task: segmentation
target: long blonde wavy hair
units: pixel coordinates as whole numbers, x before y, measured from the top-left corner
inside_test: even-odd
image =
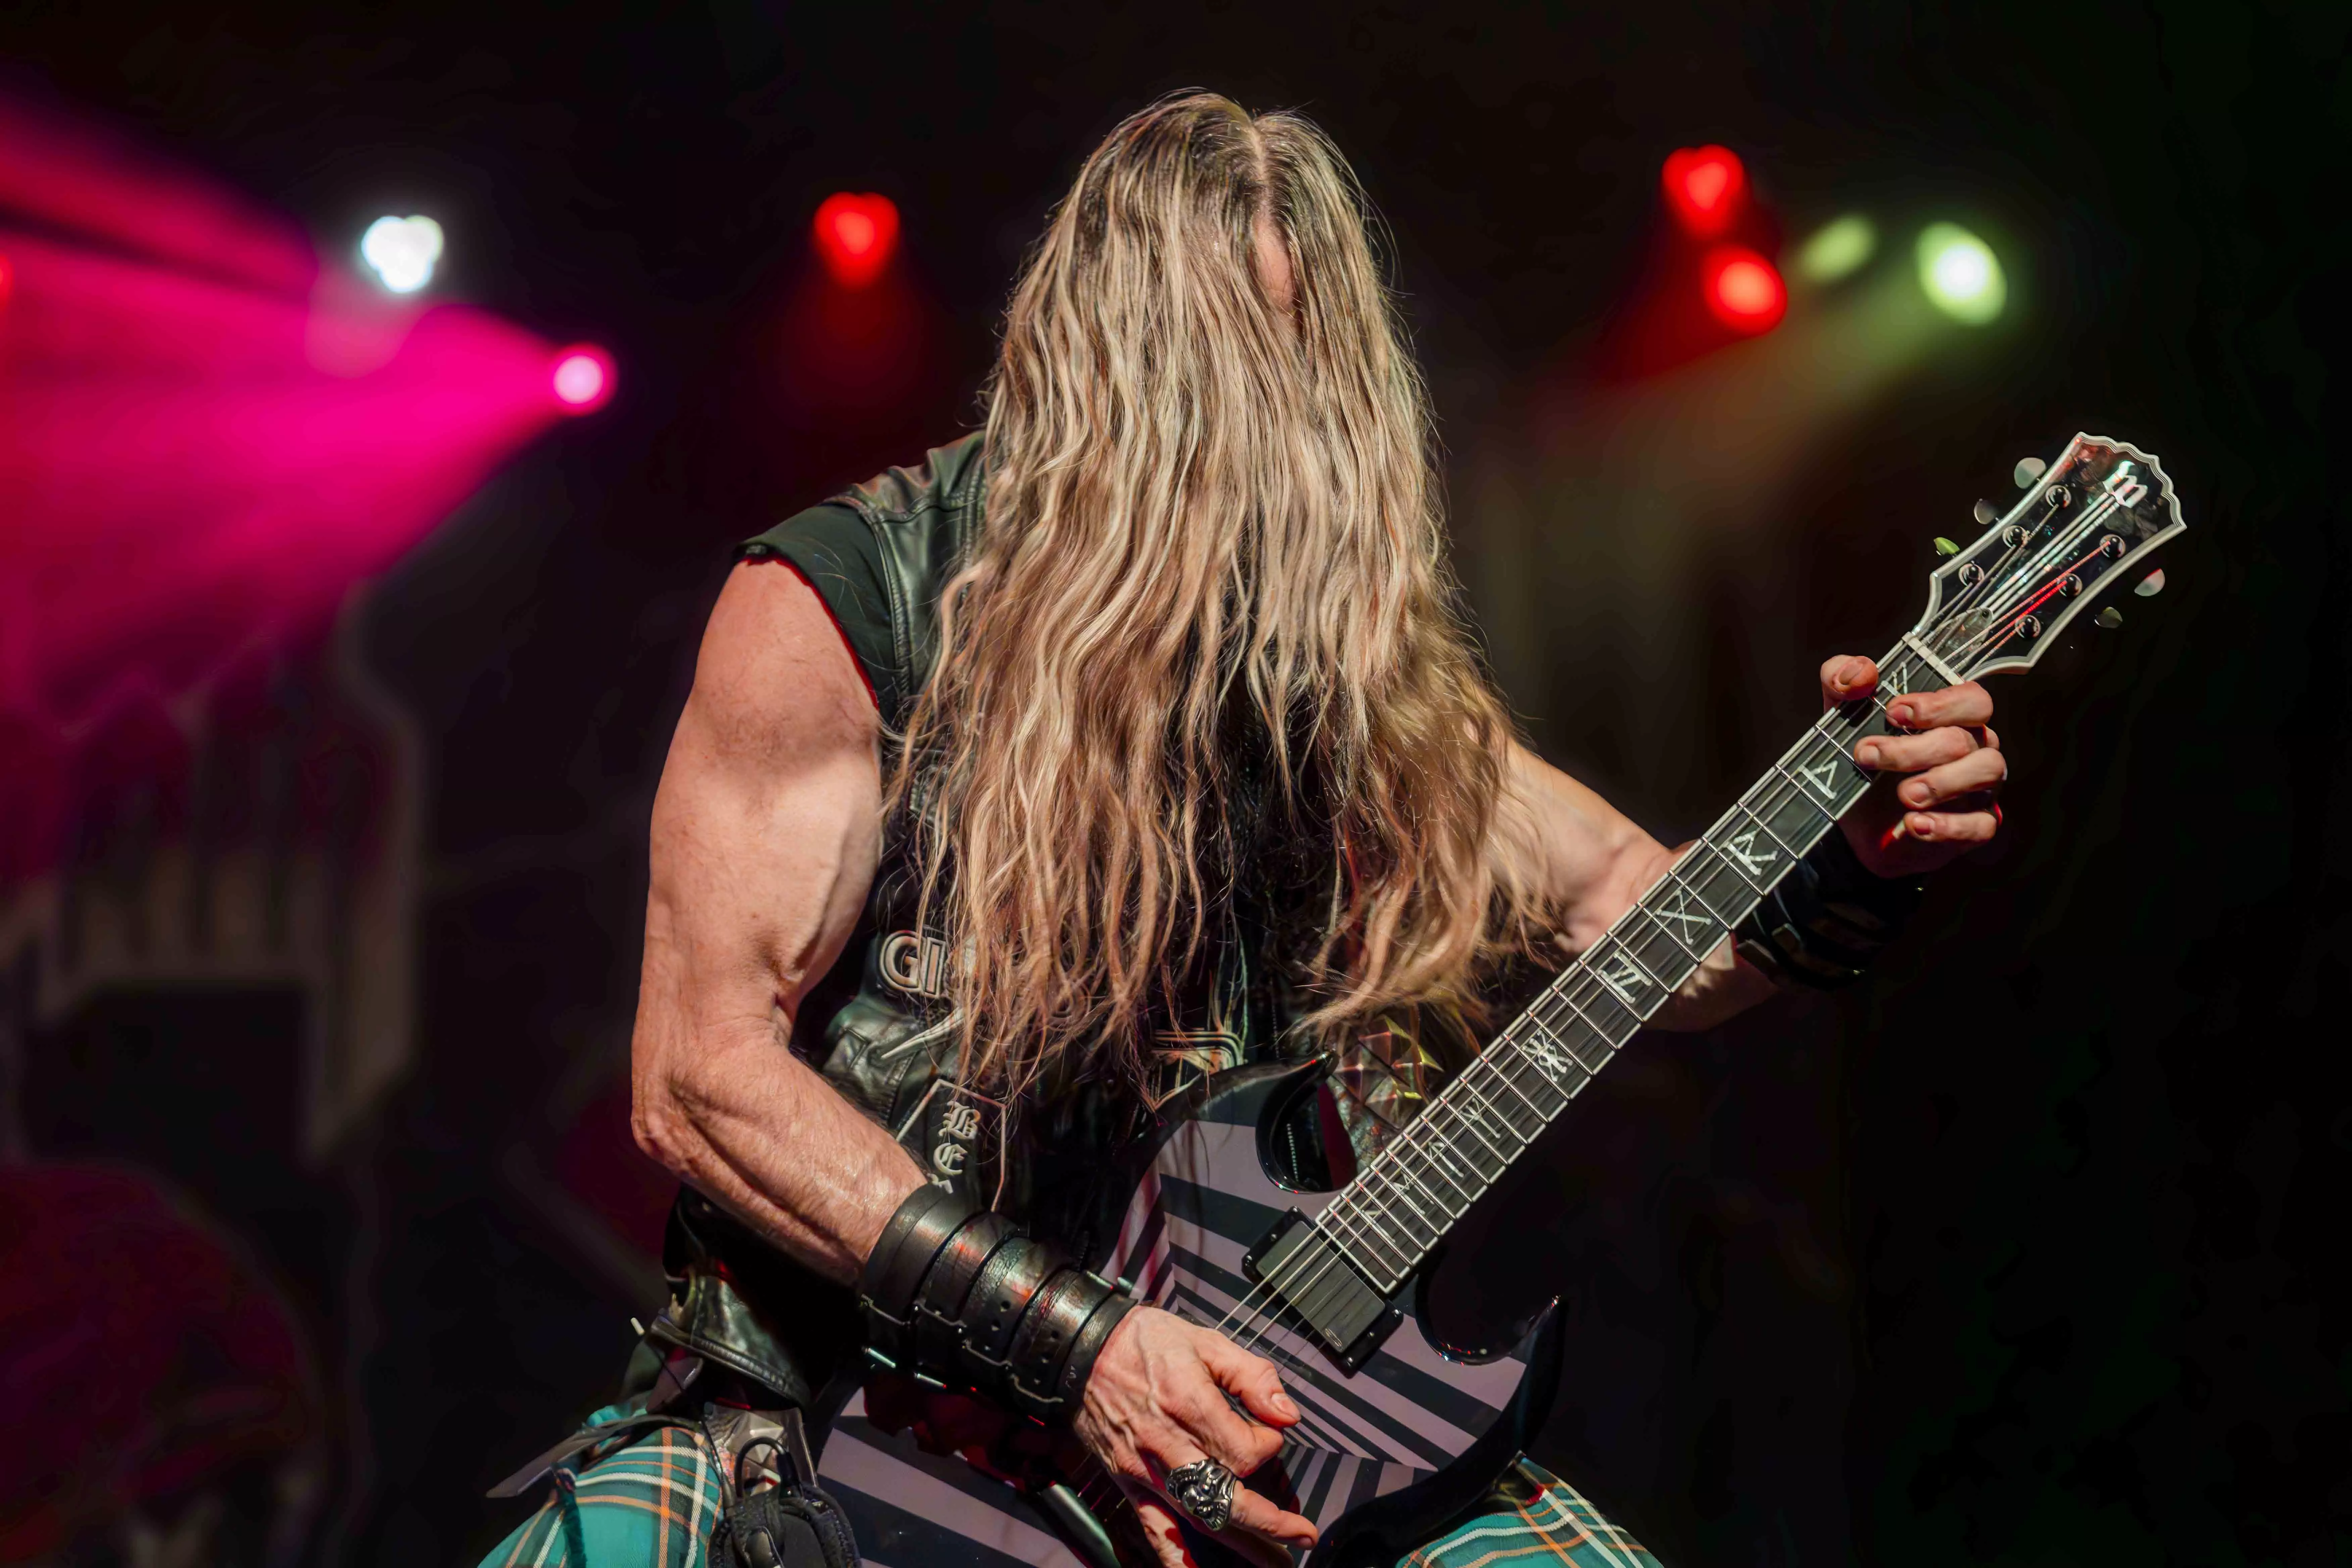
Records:
[[[924,879],[925,922],[947,934],[967,1080],[1013,1092],[1066,1070],[1146,1082],[1151,1026],[1198,956],[1234,867],[1208,853],[1234,807],[1233,711],[1262,726],[1274,776],[1297,824],[1331,836],[1329,901],[1319,941],[1294,962],[1317,1033],[1407,1004],[1462,1008],[1480,966],[1524,921],[1530,899],[1489,851],[1502,802],[1510,725],[1453,607],[1426,394],[1373,252],[1362,192],[1335,146],[1308,121],[1196,93],[1166,99],[1125,120],[1089,157],[1015,287],[987,395],[985,521],[941,598],[941,655],[903,733],[891,797],[908,812]],[[1286,247],[1294,287],[1286,321],[1255,261],[1262,216]],[[1312,779],[1318,809],[1297,811],[1300,781]]]

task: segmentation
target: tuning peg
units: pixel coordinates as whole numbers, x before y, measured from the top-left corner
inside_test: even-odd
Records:
[[[2123,623],[2123,616],[2119,609],[2111,605],[2103,609],[2095,618],[2095,623],[2101,629],[2115,629]]]
[[[2040,458],[2029,457],[2020,460],[2013,468],[2013,479],[2019,489],[2028,489],[2046,471],[2047,464]]]
[[[1990,526],[1997,521],[2000,515],[1999,511],[1990,501],[1979,500],[1974,504],[1973,512],[1975,520],[1979,526]]]
[[[2162,568],[2150,571],[2136,586],[2134,592],[2139,597],[2153,597],[2163,590],[2166,584],[2166,578]]]

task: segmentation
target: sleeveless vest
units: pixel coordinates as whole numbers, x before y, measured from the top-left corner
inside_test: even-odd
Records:
[[[945,1006],[949,944],[915,922],[920,879],[902,830],[891,825],[859,923],[835,965],[803,996],[789,1043],[839,1092],[898,1137],[939,1184],[959,1186],[1087,1257],[1117,1218],[1099,1176],[1110,1150],[1147,1129],[1150,1108],[1086,1087],[1011,1109],[968,1091],[954,1079],[955,1022]],[[978,435],[931,451],[920,468],[895,468],[744,542],[738,559],[790,563],[822,597],[856,656],[888,731],[900,730],[938,656],[940,590],[979,532],[986,488]],[[647,1331],[649,1340],[691,1349],[805,1410],[819,1408],[827,1383],[864,1363],[854,1292],[803,1268],[690,1187],[682,1187],[669,1220],[664,1259],[673,1300]],[[1255,811],[1247,841],[1232,847],[1253,869],[1236,883],[1258,890],[1225,914],[1222,933],[1171,1018],[1154,1021],[1160,1069],[1155,1101],[1200,1074],[1273,1056],[1297,1009],[1277,967],[1264,961],[1296,938],[1292,921],[1319,869],[1265,828],[1274,814]]]

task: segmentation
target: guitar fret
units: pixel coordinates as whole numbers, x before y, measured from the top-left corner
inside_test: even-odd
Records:
[[[1428,1112],[1423,1112],[1404,1132],[1391,1149],[1401,1152],[1397,1163],[1397,1170],[1409,1176],[1423,1192],[1426,1192],[1444,1215],[1449,1225],[1465,1213],[1477,1196],[1473,1191],[1466,1194],[1455,1180],[1440,1169],[1433,1159],[1423,1159],[1423,1163],[1416,1168],[1411,1159],[1404,1159],[1404,1154],[1412,1154],[1413,1135],[1428,1116]],[[1435,1187],[1423,1180],[1423,1171],[1449,1186],[1461,1204],[1453,1204]]]
[[[1507,1169],[1513,1155],[1505,1153],[1486,1134],[1483,1121],[1470,1114],[1467,1107],[1457,1102],[1447,1107],[1442,1099],[1439,1104],[1429,1108],[1433,1111],[1444,1106],[1454,1118],[1457,1125],[1465,1126],[1500,1163],[1496,1176],[1499,1175],[1502,1169]],[[1493,1180],[1483,1169],[1479,1169],[1475,1160],[1471,1162],[1474,1169],[1483,1181]]]
[[[1430,1136],[1422,1140],[1424,1146],[1417,1152],[1423,1157],[1423,1168],[1448,1185],[1463,1199],[1461,1208],[1465,1211],[1484,1188],[1465,1188],[1452,1171],[1444,1168],[1445,1157],[1451,1152],[1438,1137],[1433,1114],[1439,1107],[1433,1103],[1415,1120],[1402,1142],[1409,1147],[1413,1135],[1426,1131]]]
[[[1445,1215],[1448,1226],[1459,1217],[1462,1211],[1452,1208],[1442,1194],[1422,1179],[1421,1174],[1409,1161],[1401,1160],[1396,1166],[1397,1173],[1409,1180],[1427,1195],[1441,1214]]]
[[[1536,1130],[1538,1133],[1549,1120],[1549,1114],[1522,1089],[1511,1075],[1500,1068],[1498,1058],[1481,1058],[1493,1064],[1494,1076],[1501,1085],[1537,1115]],[[1524,1141],[1532,1142],[1532,1135],[1523,1135]],[[1514,1131],[1517,1131],[1514,1122]]]
[[[1900,647],[1880,662],[1882,688],[1869,700],[1826,710],[1721,818],[1423,1110],[1323,1212],[1328,1222],[1361,1231],[1354,1245],[1376,1254],[1382,1278],[1401,1284],[1445,1231],[1500,1177],[1748,912],[1870,787],[1874,775],[1852,757],[1858,741],[1894,727],[1885,713],[1887,697],[1903,695],[1925,667],[1914,649]]]
[[[1644,909],[1643,913],[1654,930],[1664,932],[1689,960],[1694,970],[1705,963],[1702,952],[1692,950],[1686,942],[1683,942],[1678,931],[1663,921],[1656,911]]]
[[[1549,1064],[1560,1058],[1571,1063],[1587,1081],[1594,1075],[1596,1069],[1578,1057],[1570,1045],[1555,1035],[1530,1009],[1531,1028],[1545,1041],[1545,1050],[1538,1051],[1524,1042],[1519,1043],[1519,1048],[1536,1061],[1538,1069],[1549,1077]],[[1589,1019],[1585,1026],[1591,1028]]]
[[[1602,1059],[1602,1066],[1615,1048],[1607,1032],[1586,1013],[1581,1005],[1564,986],[1559,993],[1559,996],[1603,1045],[1607,1053]],[[1583,1063],[1589,1074],[1597,1075],[1598,1068],[1589,1063]]]
[[[1796,793],[1795,798],[1801,800],[1813,811],[1823,817],[1825,822],[1835,821],[1834,817],[1812,799],[1802,780],[1797,775],[1790,773],[1783,762],[1777,761],[1771,765]]]
[[[1398,1218],[1392,1204],[1402,1203],[1428,1225],[1428,1216],[1414,1205],[1391,1178],[1387,1181],[1388,1192],[1383,1195],[1368,1187],[1366,1194],[1367,1199],[1378,1199],[1383,1214],[1392,1221]],[[1430,1239],[1433,1242],[1437,1235],[1443,1235],[1442,1229],[1432,1226],[1433,1233]]]
[[[1475,1100],[1492,1117],[1494,1121],[1499,1122],[1511,1138],[1518,1142],[1522,1151],[1529,1140],[1519,1132],[1518,1129],[1471,1082],[1476,1066],[1474,1062],[1472,1068],[1466,1069],[1457,1080],[1465,1095]],[[1520,1151],[1515,1151],[1503,1156],[1507,1163]],[[1482,1142],[1486,1142],[1482,1130],[1480,1133]]]
[[[1709,903],[1703,893],[1683,881],[1682,862],[1668,869],[1667,878],[1686,898],[1696,902],[1715,926],[1727,933],[1746,913],[1744,910],[1727,919]]]

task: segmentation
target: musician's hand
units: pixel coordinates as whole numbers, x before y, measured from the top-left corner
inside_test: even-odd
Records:
[[[1959,686],[1906,694],[1889,700],[1889,718],[1906,733],[1866,738],[1856,746],[1856,760],[1878,773],[1876,784],[1841,823],[1858,857],[1870,871],[1887,878],[1931,871],[1995,836],[2000,818],[1995,797],[2008,770],[1997,736],[1989,725],[1993,702],[1982,685],[1972,681]],[[1877,686],[1878,669],[1866,657],[1841,656],[1826,661],[1821,674],[1824,702],[1831,707],[1871,695]]]
[[[1206,1456],[1245,1479],[1280,1450],[1279,1431],[1300,1418],[1271,1363],[1244,1352],[1223,1335],[1156,1309],[1139,1306],[1114,1331],[1091,1370],[1076,1433],[1126,1489],[1165,1568],[1184,1568],[1188,1562],[1173,1510],[1162,1489],[1167,1473]],[[1259,1560],[1278,1560],[1267,1546],[1301,1549],[1312,1545],[1318,1534],[1310,1521],[1238,1485],[1223,1540]],[[1234,1409],[1227,1394],[1238,1399],[1247,1415]]]

